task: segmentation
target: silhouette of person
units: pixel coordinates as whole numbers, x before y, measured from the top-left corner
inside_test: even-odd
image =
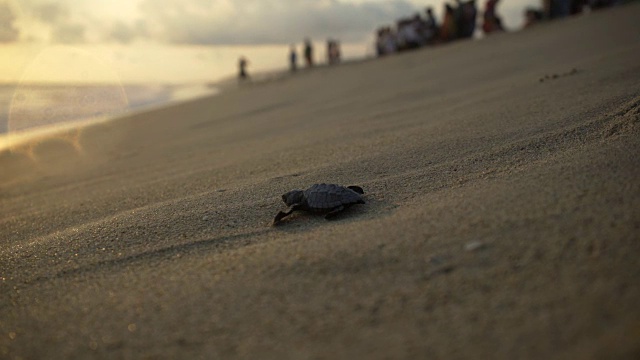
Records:
[[[457,38],[468,38],[472,37],[475,31],[477,11],[475,0],[470,0],[466,2],[462,2],[461,0],[456,0],[458,6],[455,15],[457,24]]]
[[[305,41],[304,55],[305,57],[307,67],[312,67],[313,65],[313,47],[311,41],[307,38]]]
[[[449,4],[445,4],[445,8],[443,21],[441,26],[439,35],[442,41],[445,42],[450,41],[456,38],[457,34],[457,29],[455,15],[456,9]]]
[[[488,34],[495,31],[503,31],[501,20],[496,11],[499,0],[487,0],[483,17],[483,23],[482,28],[484,33]]]
[[[327,57],[329,65],[333,65],[339,63],[340,61],[340,49],[338,41],[332,39],[328,39],[327,42]]]
[[[332,53],[332,57],[334,61],[334,63],[339,63],[341,60],[341,54],[340,43],[334,39]]]
[[[291,45],[290,50],[289,57],[290,69],[293,73],[294,72],[297,70],[297,53],[294,45]]]
[[[239,71],[239,78],[240,80],[244,80],[248,78],[247,68],[248,64],[248,62],[244,56],[240,56],[238,63]]]
[[[423,37],[427,43],[432,43],[437,38],[439,30],[438,24],[433,13],[433,9],[429,6],[426,10],[426,17],[423,28]]]

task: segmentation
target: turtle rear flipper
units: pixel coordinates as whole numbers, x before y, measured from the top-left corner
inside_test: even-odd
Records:
[[[361,187],[357,186],[347,186],[347,188],[352,190],[357,193],[362,195],[363,193],[364,195],[364,191]]]
[[[335,218],[336,215],[344,210],[345,210],[345,206],[342,206],[342,205],[333,209],[328,213],[325,215],[325,219],[330,220],[334,218]]]

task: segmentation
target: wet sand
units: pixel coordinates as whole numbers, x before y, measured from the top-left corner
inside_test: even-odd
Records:
[[[362,63],[318,69],[285,80],[250,85],[215,96],[26,141],[0,153],[0,359],[141,358],[380,358],[628,359],[640,357],[640,180],[640,22],[640,5],[631,5],[473,42],[463,42]],[[288,217],[280,227],[269,226],[274,215],[283,208],[281,193],[320,182],[361,185],[368,204],[354,206],[335,221],[301,213]]]

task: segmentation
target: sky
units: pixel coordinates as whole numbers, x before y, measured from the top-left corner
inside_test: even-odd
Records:
[[[433,6],[438,17],[445,2],[438,0],[75,0],[0,0],[0,83],[22,82],[113,82],[117,81],[134,82],[156,81],[161,82],[195,82],[218,78],[234,71],[238,55],[249,57],[254,70],[286,65],[286,54],[289,44],[300,44],[303,38],[310,37],[320,43],[330,37],[338,38],[344,44],[346,56],[363,56],[372,46],[373,32],[379,26],[392,23],[395,19],[424,11],[426,6]],[[502,0],[498,8],[509,28],[515,29],[521,26],[523,9],[527,6],[537,6],[541,0]],[[480,9],[485,5],[482,0],[478,2]]]

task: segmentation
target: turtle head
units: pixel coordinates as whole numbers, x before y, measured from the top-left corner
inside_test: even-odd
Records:
[[[293,206],[291,205],[302,203],[303,201],[304,196],[304,192],[301,190],[293,190],[282,195],[282,199],[284,203],[288,206]]]

